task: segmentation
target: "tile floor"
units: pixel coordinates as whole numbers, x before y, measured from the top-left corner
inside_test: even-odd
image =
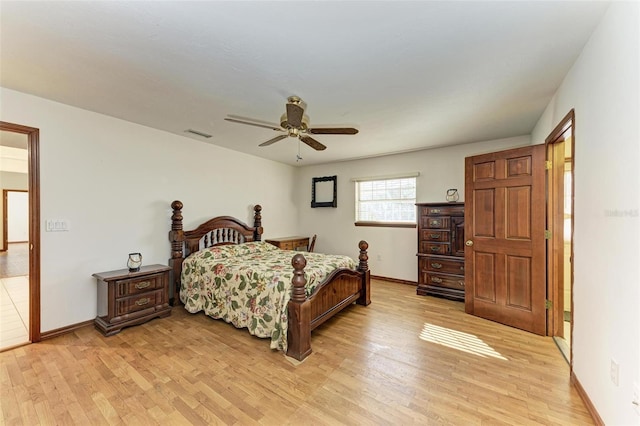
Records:
[[[29,291],[28,264],[29,260],[28,243],[10,243],[7,251],[0,253],[0,350],[27,343],[29,339],[28,327],[29,323]]]
[[[28,326],[29,324],[29,283],[28,276],[19,276],[17,277],[0,278],[0,350],[29,342]]]
[[[8,243],[8,250],[4,252],[0,252],[0,278],[28,275],[29,267],[29,256],[28,243]]]

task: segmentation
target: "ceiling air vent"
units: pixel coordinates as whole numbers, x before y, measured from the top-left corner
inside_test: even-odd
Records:
[[[206,133],[191,129],[188,129],[184,131],[188,133],[189,133],[206,138],[210,138],[213,136],[211,135]]]

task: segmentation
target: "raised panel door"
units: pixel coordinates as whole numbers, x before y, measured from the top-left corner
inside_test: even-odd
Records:
[[[532,146],[466,158],[465,169],[465,232],[467,245],[465,253],[466,280],[465,309],[468,313],[542,335],[546,334],[546,319],[545,242],[544,238],[545,216],[544,145]]]

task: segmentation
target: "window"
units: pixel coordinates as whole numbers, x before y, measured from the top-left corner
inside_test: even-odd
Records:
[[[371,178],[355,179],[356,183],[356,225],[391,226],[409,226],[414,227],[416,223],[416,174],[406,176],[389,178]]]

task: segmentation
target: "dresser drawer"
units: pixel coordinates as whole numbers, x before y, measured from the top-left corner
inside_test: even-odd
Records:
[[[465,271],[464,268],[464,260],[456,261],[457,260],[434,258],[427,257],[420,259],[421,265],[421,271],[426,272],[434,272],[439,273],[452,274],[464,276]]]
[[[428,216],[421,216],[421,227],[429,229],[450,229],[450,217],[442,217],[434,216],[436,217]]]
[[[426,241],[445,242],[450,242],[450,231],[430,230],[422,230],[421,235],[422,240]]]
[[[464,209],[458,206],[425,206],[421,208],[421,215],[428,215],[432,216],[445,215],[464,215]]]
[[[163,304],[163,289],[149,292],[116,300],[116,310],[115,315],[119,316],[150,308],[155,308],[155,306]]]
[[[118,298],[150,291],[156,289],[160,289],[164,287],[164,281],[165,274],[157,274],[153,275],[150,275],[123,280],[116,281],[116,297]]]
[[[444,287],[453,289],[464,290],[465,286],[465,280],[463,276],[455,276],[425,272],[423,280],[426,285]]]
[[[422,241],[420,249],[421,253],[428,254],[450,255],[451,251],[450,248],[450,244],[442,243],[438,243],[426,242]]]

